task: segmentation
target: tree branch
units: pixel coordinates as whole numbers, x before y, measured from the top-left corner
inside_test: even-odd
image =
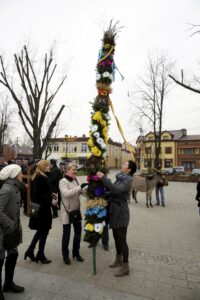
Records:
[[[183,87],[196,93],[200,94],[200,90],[194,88],[190,86],[183,83],[182,83],[176,79],[176,78],[169,74],[169,77],[175,82],[179,85]]]

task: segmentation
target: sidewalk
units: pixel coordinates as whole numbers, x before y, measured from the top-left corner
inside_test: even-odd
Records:
[[[47,257],[52,259],[52,263],[48,265],[37,264],[23,258],[24,253],[34,233],[27,228],[28,217],[22,216],[24,242],[19,248],[18,267],[16,271],[16,282],[24,284],[27,292],[23,295],[10,295],[5,299],[45,299],[49,296],[53,299],[141,299],[168,300],[200,300],[200,217],[198,213],[195,200],[195,193],[196,183],[176,183],[170,182],[169,187],[165,188],[166,202],[166,208],[161,207],[145,208],[145,196],[142,192],[138,194],[138,204],[130,202],[131,220],[128,232],[128,242],[130,250],[130,260],[131,274],[122,278],[117,278],[112,275],[116,271],[107,267],[115,255],[114,244],[111,231],[110,235],[110,249],[107,253],[102,248],[101,242],[97,247],[97,276],[92,275],[92,251],[84,241],[81,245],[81,254],[86,260],[82,263],[73,260],[71,266],[64,266],[61,255],[61,244],[62,228],[58,218],[53,220],[53,227],[47,240],[46,253]]]
[[[120,299],[129,300],[147,300],[150,298],[136,296],[127,293],[116,291],[112,289],[103,288],[95,286],[95,284],[90,284],[73,280],[70,280],[62,277],[56,276],[51,275],[29,270],[19,267],[17,267],[15,276],[16,282],[23,282],[26,291],[22,294],[15,295],[11,293],[5,293],[6,300],[11,300],[18,299],[23,300],[27,299],[32,300],[78,300],[122,300]]]

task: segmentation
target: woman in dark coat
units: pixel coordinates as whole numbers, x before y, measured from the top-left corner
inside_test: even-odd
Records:
[[[131,188],[132,182],[132,176],[136,170],[136,165],[133,161],[129,160],[121,166],[121,172],[116,175],[116,180],[114,184],[101,172],[97,172],[97,176],[101,179],[105,186],[110,190],[111,194],[109,201],[109,221],[110,227],[113,231],[113,236],[115,241],[116,253],[116,257],[114,262],[109,266],[113,268],[120,266],[119,272],[114,275],[119,276],[129,275],[129,265],[128,261],[129,251],[126,239],[127,233],[127,229],[129,222],[130,217],[128,203],[130,195]]]
[[[0,180],[2,180],[3,184],[0,191],[0,300],[4,299],[3,293],[11,291],[15,293],[20,293],[24,291],[24,287],[17,285],[13,282],[14,273],[17,260],[18,256],[18,252],[17,247],[22,241],[22,229],[20,219],[20,202],[21,204],[20,190],[22,182],[22,174],[21,169],[17,164],[12,164],[3,168],[0,173]],[[2,278],[2,270],[5,258],[5,252],[7,252],[6,260],[5,265],[5,281],[2,293],[2,288],[1,284]]]
[[[52,218],[51,205],[57,205],[57,200],[54,199],[54,196],[51,191],[51,187],[49,183],[48,176],[49,170],[50,172],[50,167],[49,162],[45,160],[42,160],[38,162],[35,174],[33,176],[31,186],[31,202],[36,203],[40,205],[39,210],[39,214],[38,218],[30,217],[29,226],[32,229],[37,230],[32,240],[30,245],[25,253],[24,258],[25,260],[28,256],[32,261],[40,262],[44,264],[51,263],[51,260],[47,259],[44,253],[45,246],[48,235],[52,225]],[[35,258],[34,254],[34,250],[38,241],[39,241],[39,249]]]

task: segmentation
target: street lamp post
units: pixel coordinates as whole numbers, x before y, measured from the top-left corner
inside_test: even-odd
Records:
[[[65,155],[68,163],[67,155],[68,149],[68,134],[67,136],[66,134],[64,139],[66,143],[65,148]]]
[[[143,131],[142,127],[138,128],[140,129],[140,170],[142,170],[142,159],[143,161],[142,154],[142,147],[143,147],[142,143],[143,135]]]

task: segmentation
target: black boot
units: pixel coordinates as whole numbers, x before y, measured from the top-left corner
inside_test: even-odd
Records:
[[[34,253],[34,250],[33,250],[29,248],[28,248],[24,255],[24,259],[25,261],[27,257],[29,257],[31,261],[35,262],[36,260]]]
[[[36,256],[36,263],[40,262],[39,261],[43,264],[48,264],[52,262],[52,261],[46,258],[44,254],[42,255],[39,254],[39,251],[38,254]]]
[[[1,259],[0,262],[0,300],[4,300],[4,297],[2,289],[2,270],[4,262],[4,259]]]
[[[16,285],[13,281],[14,273],[15,268],[18,256],[18,253],[14,253],[9,255],[8,255],[6,259],[5,268],[5,282],[3,287],[3,291],[6,292],[11,291],[15,293],[19,293],[24,292],[24,287]]]

